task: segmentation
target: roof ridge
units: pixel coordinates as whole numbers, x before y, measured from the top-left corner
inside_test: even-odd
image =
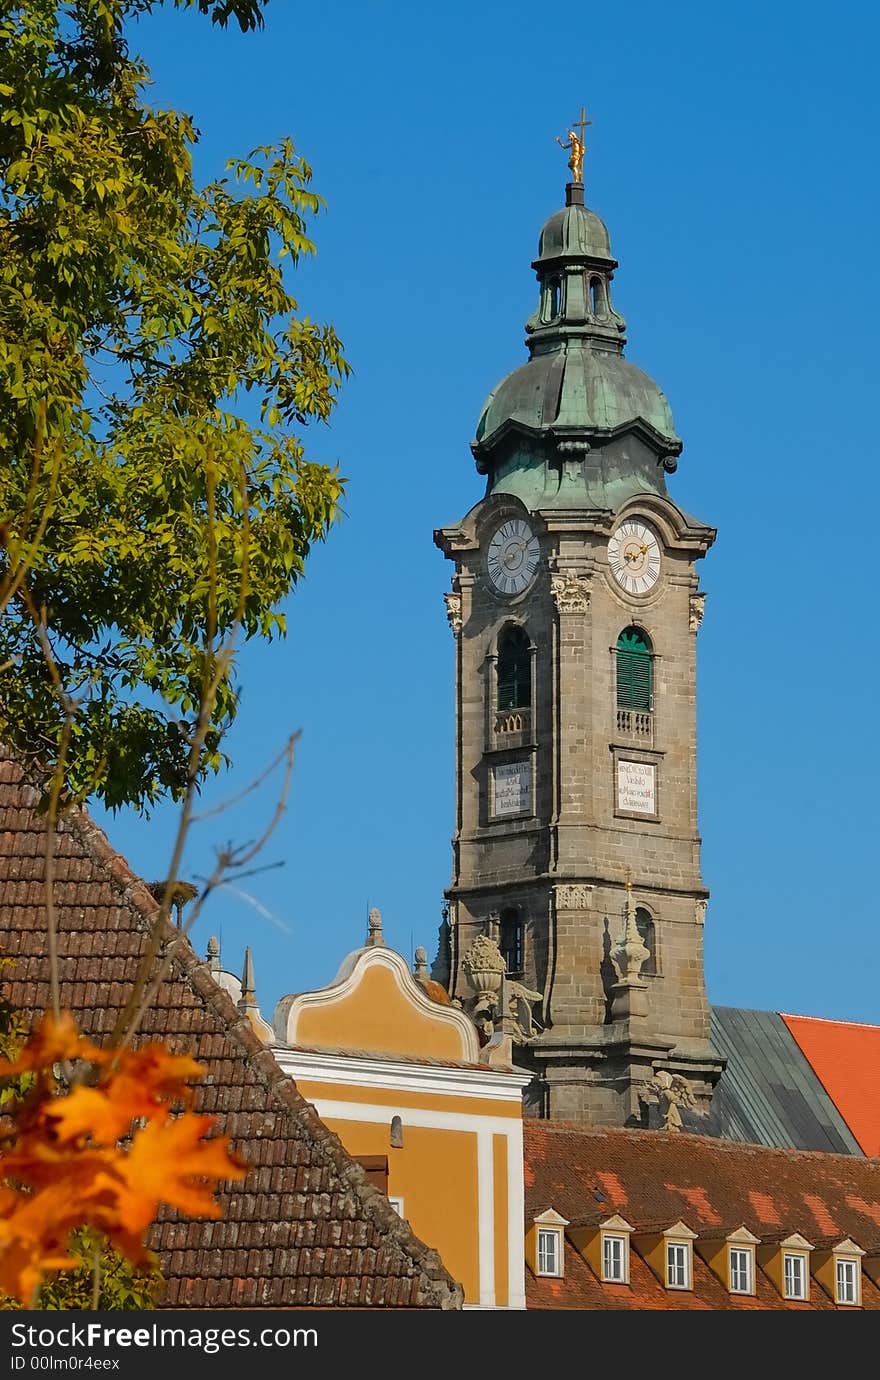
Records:
[[[617,1136],[637,1139],[649,1143],[655,1142],[698,1143],[729,1153],[757,1153],[782,1158],[819,1159],[824,1162],[831,1160],[850,1162],[853,1155],[835,1151],[815,1150],[763,1145],[758,1143],[729,1140],[707,1134],[701,1135],[684,1131],[668,1131],[638,1127],[602,1127],[526,1116],[523,1123],[526,1133],[536,1130],[558,1134],[567,1134],[596,1138]],[[880,1156],[863,1155],[865,1162],[880,1164]]]
[[[852,1027],[880,1032],[880,1025],[866,1022],[842,1020],[842,1019],[806,1015],[784,1012],[778,1013],[784,1020],[793,1019],[840,1026]]]
[[[342,1181],[351,1188],[366,1215],[413,1259],[431,1285],[424,1302],[445,1310],[460,1307],[463,1287],[450,1276],[437,1251],[422,1241],[379,1190],[369,1183],[363,1170],[345,1150],[338,1136],[322,1122],[313,1106],[300,1093],[294,1080],[283,1071],[272,1053],[261,1044],[247,1018],[236,1007],[230,995],[215,981],[208,966],[195,952],[185,931],[177,929],[166,916],[163,920],[163,943],[173,946],[173,962],[193,992],[215,1012],[267,1090],[286,1113],[298,1118]],[[84,805],[64,815],[60,826],[69,825],[85,848],[106,871],[112,888],[117,889],[126,904],[140,913],[146,929],[154,925],[160,908],[143,881],[113,846],[104,830],[92,819]]]

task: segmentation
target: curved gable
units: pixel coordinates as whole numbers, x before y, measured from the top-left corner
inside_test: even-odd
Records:
[[[330,986],[281,999],[275,1011],[276,1036],[291,1046],[369,1051],[459,1062],[479,1062],[479,1043],[475,1027],[459,1008],[441,1006],[429,999],[410,973],[405,960],[392,950],[378,947],[357,951]]]

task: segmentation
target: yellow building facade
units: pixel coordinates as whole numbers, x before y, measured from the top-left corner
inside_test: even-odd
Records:
[[[517,1309],[525,1308],[522,1089],[529,1075],[483,1063],[476,1028],[435,983],[416,980],[402,956],[384,946],[380,925],[373,919],[367,946],[348,956],[332,984],[316,991],[283,998],[275,1011],[275,1057],[323,1119],[410,1224],[415,1233],[438,1251],[449,1272],[464,1286],[466,1308]]]

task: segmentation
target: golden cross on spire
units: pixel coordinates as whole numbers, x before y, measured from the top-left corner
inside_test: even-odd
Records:
[[[557,136],[556,141],[562,148],[568,150],[570,154],[568,165],[572,174],[572,182],[583,184],[583,162],[585,150],[585,129],[593,123],[586,119],[585,109],[582,105],[579,120],[574,122],[568,132],[568,139],[565,143]]]

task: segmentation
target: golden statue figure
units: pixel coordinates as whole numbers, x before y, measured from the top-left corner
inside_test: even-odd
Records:
[[[567,142],[563,142],[557,135],[556,141],[561,147],[570,153],[568,164],[572,174],[572,181],[576,183],[583,183],[583,164],[585,149],[585,127],[592,123],[586,119],[585,110],[582,106],[580,119],[576,124],[576,128],[569,129]],[[580,135],[575,131],[579,129]]]
[[[557,136],[556,141],[563,149],[570,150],[568,165],[572,174],[572,181],[576,183],[583,183],[583,169],[584,145],[573,130],[569,130],[569,141],[565,143]]]

